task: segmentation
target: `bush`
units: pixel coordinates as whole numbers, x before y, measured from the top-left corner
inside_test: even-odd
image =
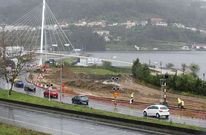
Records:
[[[142,81],[146,82],[144,83],[149,83],[151,84],[159,87],[160,85],[160,80],[161,78],[165,78],[167,83],[167,87],[174,90],[182,92],[187,92],[206,96],[206,82],[202,80],[199,79],[195,74],[195,72],[190,73],[186,74],[183,74],[179,76],[175,75],[167,75],[167,78],[165,75],[163,76],[156,74],[158,75],[152,75],[151,76],[150,71],[147,65],[144,65],[139,62],[139,59],[137,59],[134,63],[132,67],[132,73],[135,79]]]

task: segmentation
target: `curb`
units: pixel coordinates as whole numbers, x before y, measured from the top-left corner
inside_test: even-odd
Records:
[[[123,126],[127,129],[138,130],[137,128],[140,128],[144,130],[149,130],[151,133],[151,130],[155,132],[159,132],[179,135],[202,135],[206,134],[206,131],[201,131],[190,129],[183,128],[177,127],[172,127],[172,126],[156,124],[142,121],[134,120],[130,120],[123,118],[119,118],[97,114],[89,113],[85,112],[81,112],[72,110],[68,110],[59,108],[51,107],[47,106],[39,105],[28,103],[18,101],[14,101],[0,98],[0,101],[11,105],[20,106],[26,108],[30,108],[36,110],[51,112],[54,112],[65,115],[74,115],[77,117],[81,117],[87,119],[104,122],[105,123],[110,124],[114,124],[114,126],[118,126],[119,127]]]

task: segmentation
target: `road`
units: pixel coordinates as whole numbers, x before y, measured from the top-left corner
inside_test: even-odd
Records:
[[[89,105],[89,107],[93,108],[107,111],[120,113],[135,116],[142,117],[142,110],[140,110],[132,108],[120,106],[118,106],[115,108],[112,104],[104,103],[103,102],[94,100],[90,100]],[[170,121],[172,122],[185,124],[198,126],[201,127],[206,127],[206,120],[204,120],[193,118],[186,117],[180,116],[171,115],[169,119],[166,121]],[[43,94],[44,90],[39,88],[37,88],[36,93],[27,93],[28,94],[35,96],[42,97],[43,99]],[[71,100],[72,96],[70,95],[64,95],[66,96],[62,97],[61,101],[65,103],[72,104]],[[3,88],[9,88],[9,84],[6,84],[4,80],[0,79],[0,87]],[[26,93],[22,88],[15,88],[14,86],[14,90],[22,93]],[[20,79],[25,81],[25,77],[24,75],[20,77]],[[60,101],[60,99],[59,99],[53,99],[51,100]]]
[[[139,132],[141,131],[128,130],[106,125],[95,121],[84,120],[79,118],[68,116],[64,116],[56,114],[37,111],[21,108],[5,105],[0,104],[0,122],[6,123],[19,126],[38,131],[52,134],[57,135],[111,135],[149,135],[149,133]]]

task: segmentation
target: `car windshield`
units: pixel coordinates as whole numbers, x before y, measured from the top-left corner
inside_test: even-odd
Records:
[[[85,96],[81,96],[81,99],[84,100],[88,100],[88,97]]]
[[[165,110],[169,109],[165,106],[166,107],[160,107],[160,109]]]

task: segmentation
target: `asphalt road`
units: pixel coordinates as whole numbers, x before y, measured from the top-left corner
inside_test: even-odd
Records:
[[[142,114],[142,110],[140,110],[132,108],[120,106],[117,106],[116,108],[111,104],[104,103],[100,101],[90,100],[89,103],[89,107],[91,107],[97,109],[109,111],[114,112],[131,115],[140,117],[144,116]],[[171,115],[169,119],[166,121],[173,121],[171,122],[186,124],[193,125],[206,128],[206,120],[197,119],[193,118],[179,116]],[[43,97],[43,94],[44,90],[39,88],[37,88],[36,93],[29,93],[27,92],[27,94],[34,95],[34,96]],[[72,97],[68,95],[62,97],[61,101],[65,103],[72,104],[71,99]],[[0,80],[0,87],[3,88],[9,88],[9,84],[5,83],[5,81],[1,79]],[[22,88],[15,88],[14,86],[14,90],[22,93],[26,93]],[[25,77],[24,75],[20,77],[23,81],[25,81]],[[59,99],[51,99],[53,100],[60,101],[60,97]]]
[[[20,108],[0,104],[0,122],[6,123],[35,130],[56,135],[149,135],[149,133],[145,133],[137,131],[132,130],[128,130],[106,125],[93,121],[85,120],[74,117],[68,116],[64,116],[57,114],[43,112]]]

